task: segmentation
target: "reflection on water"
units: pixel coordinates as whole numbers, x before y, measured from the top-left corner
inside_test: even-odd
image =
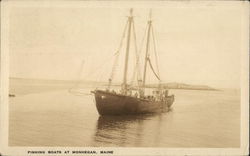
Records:
[[[96,123],[96,129],[93,137],[93,141],[92,146],[118,146],[122,147],[126,146],[130,147],[151,146],[160,145],[162,141],[161,138],[162,133],[161,131],[166,128],[164,122],[164,118],[169,118],[171,121],[171,111],[165,113],[159,114],[132,115],[116,116],[99,116],[99,117]]]
[[[96,130],[94,138],[94,142],[101,143],[105,143],[108,145],[124,146],[129,142],[132,140],[128,140],[134,137],[137,138],[135,139],[137,146],[141,144],[141,139],[143,128],[143,124],[144,120],[148,120],[146,119],[151,116],[147,115],[137,115],[139,116],[133,115],[129,115],[127,116],[99,116],[98,120],[97,121]],[[133,137],[129,136],[132,134],[129,134],[131,129],[135,131],[134,132]],[[131,125],[135,125],[132,128]]]

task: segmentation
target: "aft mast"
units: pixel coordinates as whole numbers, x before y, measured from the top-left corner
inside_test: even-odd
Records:
[[[142,85],[143,91],[143,95],[144,97],[145,88],[146,76],[147,64],[149,57],[150,39],[150,35],[152,23],[152,18],[151,20],[152,13],[150,9],[150,11],[148,25],[147,38],[146,49],[145,60],[144,67],[143,80]]]
[[[124,71],[123,80],[122,89],[122,93],[126,95],[127,93],[128,88],[127,81],[127,76],[128,64],[129,54],[130,44],[131,28],[133,20],[133,10],[131,7],[130,12],[130,16],[128,18],[128,31],[127,40],[126,53],[125,62]]]

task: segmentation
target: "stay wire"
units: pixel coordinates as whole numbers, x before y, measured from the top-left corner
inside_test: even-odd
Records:
[[[141,75],[140,68],[139,64],[140,66],[139,62],[140,64],[139,56],[141,55],[143,47],[144,42],[146,37],[147,27],[147,25],[144,31],[143,37],[139,48],[139,52],[137,49],[138,53],[137,54],[137,60],[138,60],[137,64],[138,62],[137,67],[138,71],[137,76],[137,81],[141,80]],[[138,83],[138,89],[140,87]],[[134,28],[134,25],[133,26]]]
[[[126,31],[128,26],[129,20],[127,20],[127,22],[124,28],[121,40],[117,51],[114,55],[116,56],[113,64],[112,70],[110,76],[110,80],[112,81],[115,75],[115,72],[118,62],[119,64],[118,59],[120,55],[120,51],[122,47],[122,45],[126,35]],[[111,83],[110,84],[111,86]]]
[[[136,74],[137,75],[137,79],[140,79],[140,75],[139,60],[139,56],[137,44],[137,41],[135,28],[134,21],[132,21],[133,33],[134,42],[135,54],[136,59],[135,62],[135,68],[133,74],[132,79],[130,84],[132,85],[135,79]]]
[[[153,40],[153,44],[155,57],[157,72],[157,74],[159,78],[160,79],[160,75],[158,61],[159,59],[156,46],[156,42],[155,35],[153,27],[153,25],[151,25],[152,27],[152,34],[153,38],[152,36]],[[162,80],[158,80],[160,81]]]

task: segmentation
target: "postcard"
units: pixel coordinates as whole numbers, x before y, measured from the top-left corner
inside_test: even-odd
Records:
[[[155,155],[249,155],[249,54],[249,2],[245,1],[62,1],[1,1],[1,75],[0,136],[1,140],[0,155],[26,155],[30,156],[45,155],[72,155],[76,156],[89,155]]]

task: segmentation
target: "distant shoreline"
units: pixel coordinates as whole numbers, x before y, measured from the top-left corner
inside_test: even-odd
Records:
[[[219,89],[216,89],[206,85],[193,85],[182,83],[178,83],[174,82],[176,83],[165,83],[161,84],[162,87],[166,89],[176,89],[191,90],[204,90],[215,91],[219,91]],[[157,84],[151,84],[153,85],[148,85],[149,88],[153,87],[157,87]]]
[[[20,82],[28,83],[31,85],[41,85],[45,84],[58,85],[64,83],[68,84],[68,85],[72,84],[72,85],[77,83],[82,84],[91,85],[96,84],[102,86],[106,86],[108,85],[107,82],[99,82],[87,80],[64,80],[46,79],[40,79],[22,78],[10,77],[10,82],[14,84]],[[216,91],[220,91],[220,89],[213,88],[209,86],[205,85],[193,85],[182,83],[173,82],[171,83],[162,83],[161,86],[165,89],[172,89],[191,90],[199,90]],[[157,88],[158,86],[158,84],[150,84],[146,85],[146,88]],[[118,86],[121,84],[117,83],[115,83],[111,86]]]

